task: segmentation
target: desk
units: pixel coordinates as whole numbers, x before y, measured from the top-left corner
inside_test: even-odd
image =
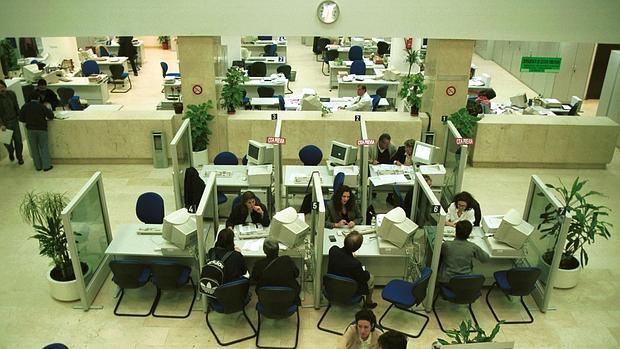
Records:
[[[277,48],[276,53],[280,56],[287,57],[287,41],[262,41],[259,43],[255,43],[251,44],[249,43],[245,44],[241,44],[241,47],[249,50],[251,54],[250,58],[251,57],[256,56],[262,56],[264,53],[264,46],[270,44],[276,44]]]
[[[350,69],[351,65],[353,61],[345,60],[342,65],[337,64],[334,60],[329,62],[330,79],[330,88],[338,88],[338,79],[339,73],[343,71],[348,73]],[[368,59],[363,59],[366,66],[366,75],[370,75],[374,74],[374,68],[383,68],[383,65],[375,65],[372,61]]]
[[[89,105],[89,106],[85,108],[85,110],[90,111],[117,111],[121,109],[122,109],[123,105],[119,104],[104,104],[102,105]]]
[[[279,108],[279,98],[275,97],[255,97],[250,99],[250,102],[251,106],[262,106],[260,107],[266,106]]]
[[[172,79],[164,79],[163,86],[164,94],[166,100],[178,101],[179,97],[181,96],[182,86],[181,78],[176,78]]]
[[[323,106],[329,109],[333,112],[337,110],[338,108],[343,106],[352,104],[354,97],[331,97],[328,102],[320,102]],[[300,110],[301,104],[302,96],[295,96],[285,97],[285,110]],[[381,98],[378,106],[382,106],[386,107],[389,106],[389,101],[385,98]],[[276,106],[277,104],[277,98],[276,100]]]
[[[287,65],[286,56],[277,56],[275,57],[250,57],[245,60],[246,67],[250,65],[255,62],[262,62],[266,64],[266,71],[267,75],[269,75],[277,73],[278,66]]]
[[[339,55],[338,54],[338,58],[345,60],[347,60],[349,56],[348,54],[351,47],[351,46],[329,45],[327,45],[326,48],[328,50],[337,50]],[[372,44],[366,45],[366,43],[363,47],[363,54],[369,55],[375,52],[376,50],[376,46],[370,45]],[[357,46],[359,45],[355,45],[353,46]]]
[[[257,90],[260,86],[266,87],[270,87],[274,89],[274,96],[280,95],[285,96],[286,88],[288,81],[286,78],[277,78],[269,81],[264,78],[258,77],[250,77],[250,79],[243,84],[243,88],[247,91],[247,97],[259,97]],[[218,89],[218,93],[221,94],[221,89],[224,84],[223,80],[217,80],[216,85]]]
[[[334,176],[329,174],[326,165],[313,166],[293,165],[286,165],[283,169],[283,181],[285,192],[286,202],[285,206],[288,207],[288,194],[295,193],[305,193],[313,172],[318,172],[321,179],[321,186],[324,192],[325,191],[333,187]],[[304,180],[300,182],[299,178],[304,178]]]
[[[109,93],[107,85],[108,77],[104,74],[102,80],[98,82],[90,82],[87,77],[72,77],[69,82],[61,81],[48,85],[49,88],[57,93],[57,89],[61,87],[66,87],[71,88],[75,91],[75,95],[87,100],[89,104],[106,104],[109,99]]]
[[[406,192],[413,189],[415,182],[415,169],[411,166],[401,166],[386,164],[381,164],[377,165],[369,165],[369,180],[368,182],[369,198],[372,198],[373,192],[390,192],[394,191],[394,186],[397,185],[400,187],[407,187],[403,190],[400,190],[403,201],[405,198]],[[405,175],[409,176],[409,179],[405,178],[405,181],[393,182],[388,176],[390,175]],[[388,179],[386,184],[379,184],[381,178]],[[413,212],[414,199],[412,200],[410,212]]]
[[[355,79],[352,81],[344,81],[342,77],[338,77],[338,97],[355,96],[356,94],[357,85],[362,84],[366,86],[368,91],[374,91],[383,85],[388,85],[387,98],[395,99],[398,94],[398,89],[399,81],[391,81],[379,79],[380,80],[375,80],[376,75],[357,75],[356,77],[362,78],[362,81]]]
[[[136,40],[138,41],[134,41],[133,46],[136,47],[137,52],[136,63],[141,66],[142,64],[146,62],[146,57],[145,53],[144,42],[140,40]],[[118,42],[114,40],[108,45],[102,45],[108,50],[110,54],[117,55],[118,53],[119,46]]]
[[[124,68],[124,72],[128,71],[127,63],[128,59],[127,57],[102,57],[95,59],[95,61],[99,67],[100,71],[103,73],[111,76],[112,74],[110,70],[110,66],[115,65],[120,65]],[[101,58],[105,58],[102,61]]]

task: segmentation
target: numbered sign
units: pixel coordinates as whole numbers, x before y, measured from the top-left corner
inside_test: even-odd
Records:
[[[283,56],[279,56],[278,58],[278,62],[284,62],[284,57]]]
[[[354,121],[359,122],[361,121],[361,116],[360,114],[356,114],[354,117]]]
[[[474,143],[474,139],[470,138],[456,138],[455,141],[456,141],[456,145],[473,145]]]
[[[312,210],[316,210],[315,211],[319,209],[319,205],[318,201],[313,201],[312,204]]]
[[[373,145],[375,144],[375,140],[373,139],[361,139],[357,140],[357,146],[368,145]]]
[[[442,115],[441,117],[441,121],[445,123],[446,121],[447,123],[448,117],[447,115],[446,115]]]
[[[272,113],[271,116],[271,120],[277,120],[277,113]]]
[[[440,213],[441,206],[439,205],[433,205],[432,208],[432,213]]]
[[[266,142],[269,144],[277,144],[281,145],[286,144],[286,138],[284,137],[276,137],[270,136],[269,138],[268,136]]]

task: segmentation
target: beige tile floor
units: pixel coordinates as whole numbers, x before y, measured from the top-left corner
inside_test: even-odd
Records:
[[[61,341],[73,348],[133,348],[140,349],[163,348],[210,348],[218,347],[197,304],[189,319],[131,318],[113,316],[115,285],[107,281],[94,302],[104,309],[85,312],[71,308],[74,304],[55,301],[48,296],[45,274],[49,267],[49,260],[38,255],[37,241],[28,238],[33,232],[18,216],[17,208],[24,193],[29,190],[66,192],[71,197],[95,171],[102,171],[112,229],[123,223],[135,221],[134,207],[137,196],[144,191],[156,191],[164,197],[167,213],[173,209],[173,194],[169,169],[155,169],[147,165],[56,165],[50,173],[35,172],[31,159],[26,156],[26,164],[20,167],[6,160],[0,161],[0,233],[5,242],[0,245],[2,266],[0,274],[0,348],[39,348],[48,343]],[[591,258],[578,286],[570,290],[554,290],[553,303],[557,310],[544,314],[534,310],[535,323],[530,325],[504,325],[497,339],[516,341],[516,348],[620,348],[620,283],[617,268],[620,262],[620,247],[615,233],[610,241],[602,241],[589,248]],[[557,183],[558,179],[567,181],[577,176],[589,179],[589,188],[606,193],[608,197],[599,201],[615,210],[610,219],[616,228],[620,226],[620,155],[617,151],[613,162],[604,170],[510,169],[466,168],[464,188],[473,193],[481,203],[484,214],[502,214],[512,207],[522,211],[531,174],[536,174],[549,183]],[[113,102],[136,103],[125,108],[150,108],[160,100],[159,58],[175,62],[174,53],[148,49],[148,61],[139,77],[133,79],[135,90],[125,95],[113,95]],[[327,93],[327,78],[319,75],[320,63],[314,63],[310,47],[294,46],[291,59],[300,79],[291,85],[293,89],[321,84]],[[304,307],[301,311],[301,328],[299,348],[334,348],[338,337],[316,330],[316,324],[323,311]],[[288,345],[293,338],[294,323],[290,321],[275,322],[267,321],[265,325],[265,341],[274,340]],[[497,92],[508,96],[526,89],[491,62],[478,62],[479,67],[487,68],[499,86],[505,86],[506,90]],[[238,316],[225,317],[215,314],[211,319],[226,339],[247,333],[247,329]],[[421,338],[410,341],[409,348],[428,348],[437,337],[443,337],[432,314],[431,321]],[[446,305],[441,307],[442,319],[447,326],[455,326],[463,317],[463,311]],[[495,324],[486,305],[479,300],[473,307],[483,327],[490,330]],[[335,309],[328,318],[326,325],[340,327],[353,316],[345,310]],[[420,321],[393,312],[389,321],[415,330]],[[145,300],[152,296],[152,289],[146,289],[139,294],[126,299],[127,304],[143,305]],[[510,314],[524,316],[515,303],[499,307]],[[250,317],[256,325],[255,298],[247,308]],[[168,300],[180,310],[186,304],[184,298]],[[232,347],[241,348],[254,348],[254,342],[248,341]],[[388,305],[380,300],[376,313],[381,314]],[[526,302],[533,308],[533,299]]]

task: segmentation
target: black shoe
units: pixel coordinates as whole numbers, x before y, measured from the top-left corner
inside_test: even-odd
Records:
[[[49,168],[42,170],[46,172],[52,170],[53,168],[53,166],[50,166]]]
[[[23,165],[24,164],[24,160],[22,159],[18,159],[18,163],[19,165]]]
[[[372,309],[376,308],[378,304],[375,302],[371,303],[364,303],[364,306],[363,307],[367,309]]]
[[[9,159],[12,163],[15,159],[14,155],[10,153],[9,155]]]
[[[39,168],[37,169],[36,170],[36,171],[40,171],[43,170]]]

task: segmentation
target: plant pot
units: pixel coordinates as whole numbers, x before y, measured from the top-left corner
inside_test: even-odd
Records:
[[[208,149],[207,149],[200,151],[196,152],[192,152],[193,161],[194,167],[196,167],[202,165],[208,164]]]
[[[55,280],[52,276],[56,268],[54,267],[50,269],[47,275],[48,282],[50,294],[54,299],[61,301],[75,301],[80,299],[78,284],[76,279],[68,281],[59,281]],[[85,263],[81,262],[82,270],[85,277],[90,273],[90,267]]]
[[[236,113],[236,109],[233,107],[228,107],[227,109],[227,113],[230,115],[234,114]]]
[[[558,268],[554,282],[553,288],[564,289],[569,289],[574,287],[578,284],[580,276],[581,270],[580,263],[576,258],[572,257],[572,262],[575,267],[570,269],[566,269]],[[549,264],[543,254],[540,259],[541,270],[542,280],[546,280],[548,276],[550,268],[550,264]]]
[[[410,110],[410,115],[413,116],[418,116],[419,114],[419,107],[411,107]]]
[[[178,102],[174,102],[176,103],[173,103],[173,107],[175,112],[175,114],[182,114],[183,112],[183,103]]]
[[[161,43],[161,48],[165,50],[168,50],[169,48],[169,42],[165,41]]]
[[[448,348],[452,349],[453,348],[489,349],[499,349],[514,348],[514,342],[492,342],[476,343],[456,344],[442,345],[436,342],[432,346],[433,349]]]

